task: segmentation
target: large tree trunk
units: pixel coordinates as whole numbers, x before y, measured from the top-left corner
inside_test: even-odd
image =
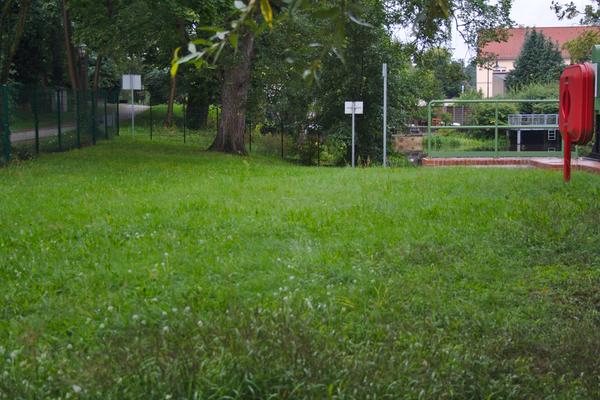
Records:
[[[254,52],[254,35],[250,32],[246,32],[240,40],[236,57],[233,63],[225,68],[224,72],[222,90],[222,110],[218,133],[209,150],[237,154],[243,155],[247,154],[244,143],[244,131],[245,125],[247,96],[251,80],[251,74],[252,60]]]
[[[19,11],[19,16],[12,43],[10,45],[8,52],[5,56],[2,67],[0,71],[0,83],[5,83],[7,82],[11,64],[14,57],[19,46],[20,41],[24,31],[26,19],[31,1],[29,0],[25,0],[21,3],[21,7]],[[4,9],[3,12],[4,15]]]
[[[80,84],[77,70],[75,58],[73,45],[72,43],[71,20],[70,20],[67,8],[66,0],[62,0],[62,10],[63,28],[64,36],[65,50],[67,57],[67,64],[70,82],[71,82],[72,90],[76,90],[80,88]]]

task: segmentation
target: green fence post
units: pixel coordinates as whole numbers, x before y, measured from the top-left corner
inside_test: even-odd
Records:
[[[91,117],[92,139],[92,144],[95,145],[96,143],[96,113],[97,93],[93,91],[91,93],[90,91],[91,99]]]
[[[61,96],[60,89],[57,89],[56,93],[57,109],[57,114],[58,136],[58,144],[59,150],[62,150],[62,134],[61,107],[62,109]]]
[[[184,97],[183,104],[183,129],[184,139],[184,143],[186,143],[186,111],[187,99],[188,98]]]
[[[320,132],[319,130],[317,133],[317,166],[320,166],[320,147],[321,143]]]
[[[119,136],[120,136],[120,112],[119,114],[120,106],[120,92],[118,89],[116,92],[116,135]]]
[[[107,115],[108,117],[107,108],[107,91],[104,91],[104,121],[105,137],[108,141],[109,138],[108,129],[108,124]]]
[[[498,123],[498,116],[499,118],[498,111],[498,103],[496,100],[495,105],[495,123],[494,127],[495,147],[495,157],[498,158],[499,154],[499,145],[498,140],[499,142]]]
[[[32,102],[34,118],[35,141],[35,148],[36,154],[39,154],[40,149],[39,126],[39,118],[38,91],[36,86],[33,91],[33,97]]]
[[[77,147],[81,149],[81,103],[80,92],[77,90],[75,90],[76,96],[76,133]]]
[[[11,151],[10,133],[9,118],[9,105],[8,86],[2,85],[0,89],[2,101],[2,134],[3,152],[3,156],[6,162],[10,161]]]
[[[150,138],[152,141],[153,137],[153,119],[152,106],[152,102],[150,98],[149,114],[150,112]]]
[[[428,150],[428,154],[431,158],[432,144],[432,131],[431,127],[432,119],[432,104],[431,100],[428,104],[428,121],[427,142],[428,140],[427,146]]]

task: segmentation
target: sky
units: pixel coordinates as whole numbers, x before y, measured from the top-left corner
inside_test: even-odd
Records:
[[[515,22],[515,26],[543,27],[550,26],[567,26],[578,25],[578,19],[559,21],[554,12],[550,8],[553,0],[513,0],[511,15],[512,20]],[[459,34],[455,32],[452,39],[452,48],[455,59],[468,59],[475,55],[473,50],[469,51]],[[588,0],[573,0],[578,7],[583,10],[583,6],[590,3]],[[572,0],[564,0],[560,3],[566,3]]]

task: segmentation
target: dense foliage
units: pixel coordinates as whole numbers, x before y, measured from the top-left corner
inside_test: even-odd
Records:
[[[563,48],[569,52],[571,63],[575,64],[591,60],[591,51],[593,46],[600,44],[600,30],[590,30],[584,32],[578,37],[564,43]]]

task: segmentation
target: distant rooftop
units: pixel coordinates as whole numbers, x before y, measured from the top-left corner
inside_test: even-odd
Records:
[[[600,27],[586,26],[574,26],[572,27],[536,27],[514,28],[508,29],[508,40],[505,42],[491,42],[485,45],[481,51],[485,54],[495,54],[498,60],[513,60],[517,58],[524,43],[526,33],[535,29],[537,32],[541,32],[555,42],[560,50],[564,59],[568,59],[569,55],[567,51],[562,49],[562,45],[568,41],[576,38],[586,31],[591,30],[596,30],[600,31]]]

